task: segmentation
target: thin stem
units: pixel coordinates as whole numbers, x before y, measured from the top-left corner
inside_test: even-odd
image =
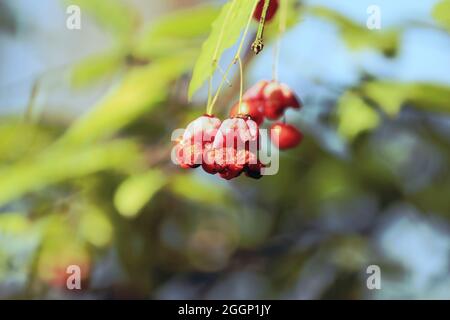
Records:
[[[221,67],[219,64],[217,67],[220,72],[223,75],[221,76],[225,76],[224,80],[225,80],[226,83],[230,86],[232,86],[232,84],[230,80],[229,80],[225,74],[225,72]]]
[[[255,41],[254,41],[252,45],[252,50],[256,53],[254,54],[258,54],[263,50],[264,46],[264,42],[263,40],[265,23],[267,12],[270,4],[270,0],[265,0],[263,9],[259,24],[258,30]]]
[[[240,58],[241,51],[242,51],[245,40],[248,34],[249,28],[250,27],[253,16],[253,14],[255,10],[259,0],[255,0],[255,3],[249,16],[249,18],[243,35],[237,51],[235,56],[223,75],[222,80],[211,103],[208,107],[207,110],[207,114],[212,114],[213,109],[215,104],[216,103],[225,82],[225,78],[226,80],[228,75],[232,67],[232,66],[236,64]]]
[[[213,73],[215,68],[216,68],[218,57],[218,53],[220,45],[222,42],[224,34],[225,28],[227,25],[232,11],[238,0],[233,0],[228,11],[221,29],[219,36],[213,56],[212,61],[212,68],[211,73],[209,77],[208,88],[208,99],[206,109],[207,114],[212,114],[209,112],[213,110],[210,107],[212,100],[212,91]]]
[[[240,74],[240,90],[239,99],[238,114],[241,114],[241,109],[243,97],[243,85],[244,81],[243,68],[242,61],[240,57],[238,57],[239,66]]]
[[[238,0],[233,0],[228,11],[223,24],[221,30],[218,41],[216,45],[215,52],[214,52],[212,61],[213,63],[213,68],[216,65],[218,57],[218,53],[220,45],[223,39],[225,28],[228,24],[228,21],[231,15],[231,13]]]
[[[279,65],[280,47],[280,36],[278,36],[278,38],[274,47],[273,61],[272,76],[273,80],[276,82],[278,82],[278,71]]]
[[[277,82],[278,82],[279,65],[280,57],[281,39],[285,32],[287,23],[287,19],[288,1],[290,0],[280,0],[280,11],[279,28],[278,33],[277,40],[274,51],[273,76],[273,80]]]
[[[208,97],[206,110],[207,114],[211,115],[208,113],[208,109],[211,103],[212,97],[212,79],[213,81],[212,75],[209,76],[208,85]]]
[[[30,121],[32,114],[36,98],[37,98],[37,96],[39,85],[39,79],[37,79],[33,84],[30,96],[25,112],[24,117],[24,121],[26,122]]]

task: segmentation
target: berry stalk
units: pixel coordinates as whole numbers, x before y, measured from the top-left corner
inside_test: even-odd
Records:
[[[237,0],[233,0],[232,4],[231,4],[226,16],[223,24],[221,28],[220,34],[216,45],[215,51],[212,58],[212,69],[215,70],[217,66],[218,60],[218,52],[220,45],[222,42],[225,29],[227,25],[232,11],[237,2]],[[210,114],[209,111],[212,100],[212,88],[213,72],[215,71],[212,71],[209,77],[208,90],[208,98],[206,110],[206,114]]]
[[[276,44],[274,50],[273,74],[273,80],[277,82],[278,82],[278,75],[281,46],[281,39],[285,32],[287,23],[288,3],[289,0],[280,0],[280,15],[278,32]]]
[[[215,104],[216,103],[224,84],[226,81],[228,74],[230,71],[233,65],[234,65],[239,61],[240,57],[246,37],[247,37],[250,25],[253,17],[253,13],[256,8],[257,5],[259,0],[255,0],[255,3],[253,8],[249,16],[249,18],[243,35],[237,51],[236,54],[223,75],[221,82],[211,103],[207,109],[207,114],[212,114],[213,109]]]
[[[259,54],[263,49],[264,48],[264,44],[263,40],[265,23],[268,9],[270,4],[270,0],[265,0],[263,9],[260,21],[256,38],[252,45],[252,50],[256,53],[254,54]]]

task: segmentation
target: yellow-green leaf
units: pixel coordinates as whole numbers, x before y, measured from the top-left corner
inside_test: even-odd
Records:
[[[138,149],[135,143],[128,141],[121,141],[120,140],[105,144],[89,146],[82,148],[77,147],[75,148],[58,145],[56,145],[39,155],[7,166],[0,167],[0,206],[23,195],[28,192],[42,189],[43,187],[71,179],[80,177],[104,170],[119,170],[127,172],[129,167],[135,167],[140,163],[141,157]]]
[[[399,40],[399,31],[390,29],[384,30],[370,30],[365,26],[363,26],[353,21],[337,12],[325,7],[319,6],[315,6],[313,7],[309,7],[305,10],[317,16],[328,20],[335,24],[339,29],[345,42],[349,48],[356,50],[367,48],[373,48],[379,50],[388,55],[394,55],[397,51]]]
[[[89,85],[105,78],[114,74],[118,69],[120,65],[123,60],[123,55],[118,52],[114,51],[96,55],[88,58],[75,65],[72,70],[70,76],[70,81],[73,87],[83,87]]]
[[[119,213],[126,217],[135,217],[145,205],[145,204],[149,202],[155,193],[159,190],[166,184],[167,178],[161,171],[155,170],[151,170],[143,174],[133,176],[123,182],[119,187],[114,197],[114,203]]]
[[[81,8],[81,14],[87,13],[93,17],[101,26],[106,28],[122,40],[126,41],[128,36],[132,31],[136,24],[137,18],[137,14],[132,10],[130,6],[125,4],[122,0],[65,0],[66,4],[77,5]]]
[[[189,97],[190,99],[193,95],[214,72],[221,57],[224,51],[236,43],[250,18],[253,12],[257,0],[231,0],[222,9],[220,14],[213,24],[211,32],[208,38],[204,43],[199,57],[195,66],[189,88]]]
[[[62,139],[61,143],[79,144],[91,142],[101,138],[109,136],[116,132],[145,113],[150,112],[157,103],[164,100],[170,83],[190,68],[193,57],[179,55],[177,56],[157,61],[146,67],[134,69],[127,74],[118,88],[99,102],[94,108],[72,125]]]
[[[338,103],[337,112],[339,124],[338,125],[338,132],[344,137],[350,140],[354,139],[358,135],[362,132],[376,128],[380,121],[379,116],[376,111],[366,104],[363,99],[351,92],[346,92],[340,99]]]
[[[139,57],[150,58],[159,57],[177,53],[187,47],[194,48],[199,48],[202,39],[207,36],[212,23],[217,16],[219,12],[218,8],[208,5],[185,9],[163,17],[151,24],[139,39],[134,50],[134,55]]]
[[[437,3],[433,9],[432,15],[436,22],[441,25],[445,28],[450,32],[450,0],[442,0],[438,4]]]
[[[427,111],[438,112],[450,112],[450,87],[431,83],[404,83],[389,81],[376,81],[365,84],[362,89],[363,93],[376,102],[385,113],[392,117],[396,116],[404,104],[409,104],[414,107]]]
[[[112,237],[113,230],[111,222],[108,218],[105,213],[98,208],[93,206],[85,206],[81,215],[79,229],[82,236],[86,240],[95,246],[100,247],[107,245],[111,241]]]

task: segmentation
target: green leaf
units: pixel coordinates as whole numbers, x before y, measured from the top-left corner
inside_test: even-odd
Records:
[[[113,230],[111,222],[103,211],[99,208],[89,205],[83,207],[83,211],[80,218],[79,230],[84,239],[95,246],[99,247],[103,247],[111,242]]]
[[[234,0],[229,2],[223,7],[219,16],[214,22],[212,26],[212,30],[208,38],[204,43],[199,57],[195,66],[189,88],[189,98],[192,98],[193,95],[215,71],[218,63],[224,51],[236,43],[247,24],[255,6],[257,0]]]
[[[114,197],[114,204],[120,214],[126,217],[135,217],[145,205],[145,204],[149,202],[155,193],[161,189],[166,183],[167,179],[161,171],[157,170],[151,170],[143,174],[133,176],[123,182],[118,188]]]
[[[114,51],[93,56],[86,59],[74,66],[70,75],[70,81],[73,86],[78,88],[87,86],[114,74],[118,69],[121,64],[124,60],[124,58],[121,52]]]
[[[351,140],[358,136],[361,133],[376,128],[380,122],[379,116],[376,111],[366,104],[362,98],[355,94],[347,91],[340,99],[338,103],[337,112],[339,123],[338,128],[338,132],[344,137]]]
[[[144,114],[151,111],[156,104],[163,101],[168,91],[169,84],[190,68],[192,62],[195,57],[187,55],[179,55],[177,56],[157,61],[146,67],[133,69],[126,75],[119,87],[101,101],[89,112],[72,125],[60,141],[62,143],[77,144],[88,143],[111,135]]]
[[[199,6],[197,7],[188,9],[177,12],[161,18],[151,24],[139,39],[134,50],[134,56],[149,58],[160,57],[166,55],[177,53],[187,47],[192,48],[199,48],[202,39],[207,36],[212,23],[220,11],[216,7],[210,6]]]
[[[352,49],[357,50],[368,48],[373,48],[381,51],[387,55],[392,55],[396,53],[399,45],[399,32],[396,30],[370,30],[365,26],[363,26],[353,21],[337,12],[322,6],[316,6],[312,7],[309,7],[305,10],[319,17],[321,17],[335,23],[341,32],[344,40],[348,47]]]
[[[433,9],[432,15],[436,22],[445,28],[450,32],[450,0],[442,0],[441,2],[437,3]]]
[[[0,167],[0,206],[1,206],[19,197],[28,192],[38,190],[50,185],[62,182],[67,180],[84,176],[101,171],[108,170],[120,170],[126,172],[131,168],[133,168],[140,164],[141,158],[139,151],[135,143],[128,141],[115,141],[105,144],[97,145],[81,148],[72,148],[60,145],[56,145],[39,155],[35,157],[18,162],[12,165]]]
[[[91,15],[100,25],[108,29],[115,35],[125,41],[127,40],[127,36],[130,34],[137,23],[137,15],[130,7],[120,0],[64,0],[69,5],[78,5],[81,9],[82,14],[87,13]]]
[[[376,102],[385,113],[392,117],[396,116],[401,109],[403,105],[408,104],[414,107],[425,111],[440,112],[450,112],[450,87],[436,84],[426,83],[403,83],[388,81],[377,81],[368,83],[362,87],[363,93]]]
[[[9,120],[4,122],[0,122],[0,163],[3,162],[7,163],[15,161],[24,157],[28,157],[40,151],[51,144],[54,138],[52,132],[44,127],[24,122],[20,120]]]
[[[0,213],[0,232],[3,236],[8,235],[20,235],[29,230],[31,226],[30,221],[23,214],[17,213]]]
[[[399,112],[405,100],[409,93],[410,87],[406,84],[401,83],[381,82],[372,82],[367,84],[363,88],[363,92],[370,98],[374,100],[385,113],[391,117],[395,117]]]

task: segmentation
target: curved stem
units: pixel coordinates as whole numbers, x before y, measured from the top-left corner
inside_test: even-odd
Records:
[[[239,66],[240,74],[240,92],[239,99],[238,114],[241,114],[241,110],[243,95],[243,85],[244,81],[243,79],[244,77],[243,72],[243,68],[242,61],[240,57],[238,57]]]
[[[253,16],[253,14],[255,10],[259,0],[255,0],[255,3],[249,16],[249,18],[243,35],[237,51],[236,54],[223,75],[222,80],[211,103],[208,107],[207,110],[207,114],[212,114],[213,109],[215,104],[216,103],[224,84],[231,69],[233,65],[237,63],[240,58],[241,51],[242,51],[245,40],[248,34],[249,28],[250,27]]]
[[[217,64],[219,47],[222,42],[224,34],[225,28],[226,27],[232,11],[238,0],[233,0],[228,11],[221,29],[219,36],[214,53],[212,59],[212,69],[209,77],[208,88],[208,99],[206,109],[207,114],[209,114],[210,107],[212,100],[212,90],[213,74]]]
[[[206,112],[209,116],[208,110],[211,103],[212,97],[212,79],[213,81],[212,75],[209,76],[208,85],[208,96],[206,110]]]
[[[30,120],[32,116],[33,110],[39,87],[39,78],[35,80],[32,87],[31,92],[28,103],[26,107],[25,113],[24,116],[24,121],[26,122],[30,121]]]
[[[279,27],[277,39],[276,44],[274,50],[273,74],[273,80],[277,82],[278,82],[279,65],[281,46],[281,39],[285,32],[287,23],[287,19],[288,1],[290,0],[280,0],[280,12]]]

